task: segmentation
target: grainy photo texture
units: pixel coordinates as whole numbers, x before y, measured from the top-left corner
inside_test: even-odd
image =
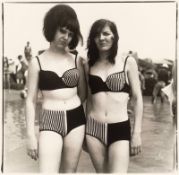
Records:
[[[177,137],[176,133],[177,129],[177,49],[177,1],[157,1],[153,2],[147,1],[124,1],[54,2],[46,1],[34,2],[3,2],[2,4],[2,57],[3,71],[2,78],[3,92],[2,155],[1,169],[3,173],[35,173],[40,172],[53,173],[57,172],[66,173],[115,173],[125,172],[130,173],[172,173],[178,171],[178,162]]]

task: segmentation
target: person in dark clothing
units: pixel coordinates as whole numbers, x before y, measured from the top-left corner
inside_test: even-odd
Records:
[[[152,95],[152,103],[156,103],[157,97],[159,95],[161,99],[162,104],[164,101],[164,97],[165,99],[163,92],[160,90],[163,88],[168,84],[169,79],[169,75],[168,66],[167,64],[163,64],[161,68],[158,73],[158,80],[154,87]]]
[[[24,84],[25,86],[26,82],[25,73],[28,68],[28,67],[24,60],[23,59],[22,55],[19,55],[18,57],[19,63],[16,67],[16,82],[19,84]]]
[[[24,53],[25,57],[28,62],[31,60],[32,56],[32,51],[29,40],[27,43],[27,44],[24,49]]]

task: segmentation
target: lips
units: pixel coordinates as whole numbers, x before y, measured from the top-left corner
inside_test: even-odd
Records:
[[[103,48],[110,47],[110,44],[106,43],[102,43],[104,44],[99,44],[99,47]]]
[[[99,43],[100,46],[106,46],[108,44],[106,43]]]
[[[67,45],[67,41],[61,40],[60,39],[59,44],[66,45]]]

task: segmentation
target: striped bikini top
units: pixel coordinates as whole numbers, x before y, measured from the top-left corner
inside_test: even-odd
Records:
[[[75,68],[70,69],[64,72],[62,76],[61,77],[55,72],[48,70],[42,70],[39,58],[38,59],[38,55],[37,58],[39,65],[40,69],[39,74],[39,89],[42,90],[52,90],[66,88],[72,88],[77,86],[78,85],[79,77],[79,70],[77,68],[77,62],[76,64],[77,56],[77,51],[75,54]]]
[[[129,93],[130,91],[130,87],[128,83],[126,81],[126,77],[125,68],[128,56],[127,56],[125,60],[124,66],[122,71],[111,74],[107,77],[106,81],[103,81],[101,77],[95,75],[89,74],[89,84],[91,91],[92,95],[93,94],[100,92],[105,92],[109,91],[114,92],[122,92]]]

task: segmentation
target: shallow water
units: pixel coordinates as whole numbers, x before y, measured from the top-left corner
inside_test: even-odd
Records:
[[[144,97],[144,112],[142,130],[142,138],[143,148],[142,152],[139,156],[131,157],[131,161],[129,167],[129,172],[135,173],[146,172],[150,173],[153,172],[169,172],[173,171],[173,140],[174,134],[173,130],[172,119],[170,116],[169,106],[168,101],[162,104],[158,101],[156,105],[151,104],[151,100],[150,97]],[[18,153],[24,154],[25,148],[25,130],[25,100],[20,98],[20,91],[8,91],[6,90],[4,94],[4,172],[32,172],[37,171],[37,163],[32,162],[24,155],[20,155],[15,158],[12,156]],[[88,154],[82,152],[82,155],[79,164],[78,172],[94,172]],[[38,126],[38,115],[37,113],[35,125]],[[40,103],[38,103],[37,110],[39,114],[40,107]]]

